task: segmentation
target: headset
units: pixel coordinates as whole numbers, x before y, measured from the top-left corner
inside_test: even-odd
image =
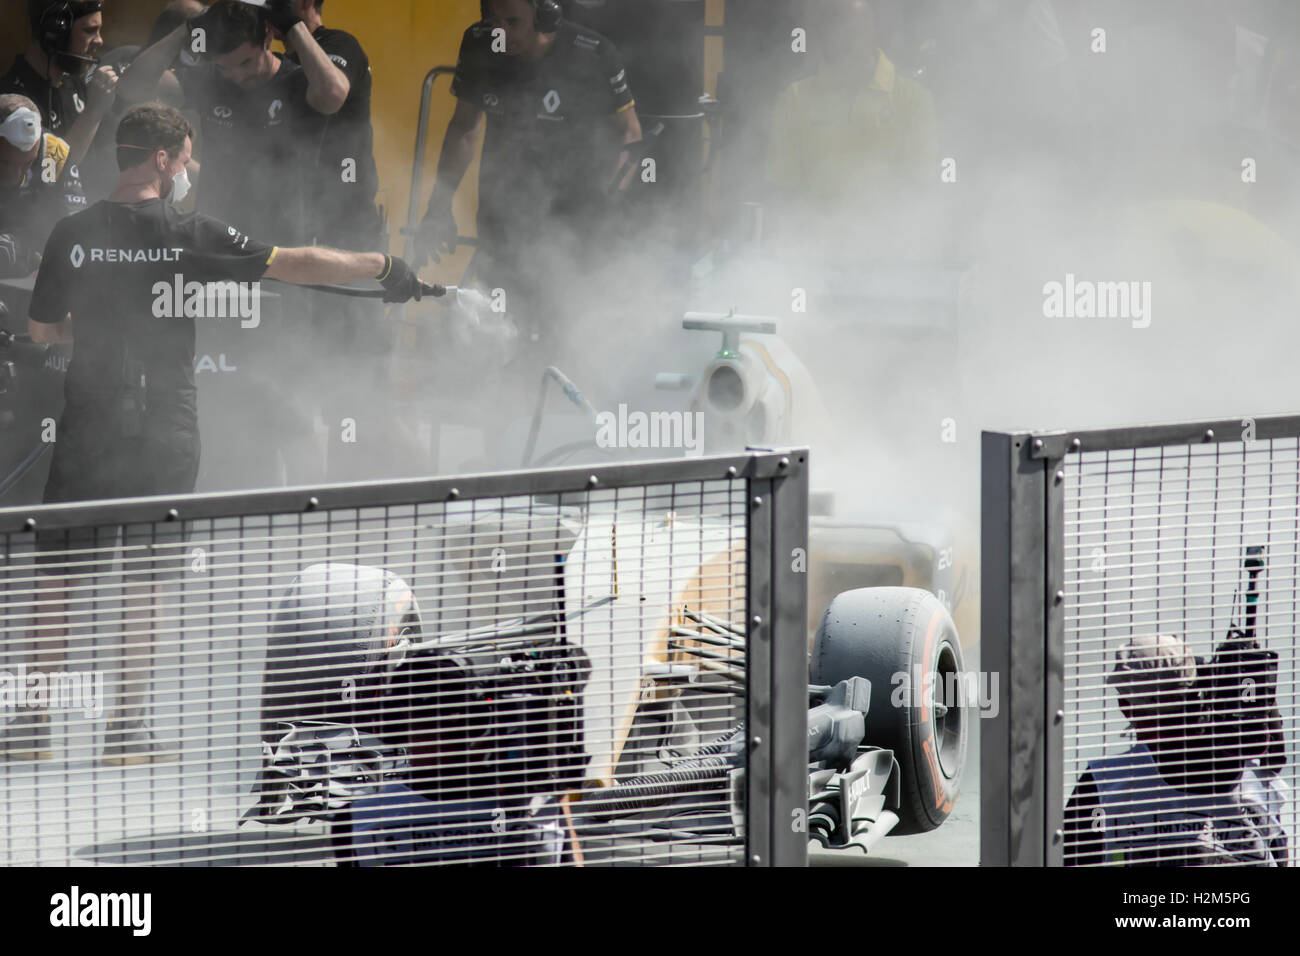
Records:
[[[563,18],[563,13],[558,0],[531,0],[534,11],[534,28],[541,33],[553,33],[557,31]],[[488,0],[480,0],[481,19],[486,20],[488,16]]]
[[[28,7],[29,17],[34,37],[48,57],[59,59],[61,67],[67,65],[69,60],[93,66],[98,62],[97,58],[68,52],[67,48],[72,36],[72,29],[75,19],[102,11],[102,0],[52,0],[29,0]]]

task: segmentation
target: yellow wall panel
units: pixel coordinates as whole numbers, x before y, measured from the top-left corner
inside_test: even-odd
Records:
[[[327,0],[322,10],[327,26],[345,30],[355,35],[370,58],[373,79],[372,116],[380,181],[380,201],[388,211],[391,250],[400,254],[403,238],[398,231],[405,223],[422,80],[429,69],[438,65],[454,65],[464,30],[479,17],[479,0]],[[428,150],[420,207],[422,212],[432,188],[436,163],[444,132],[454,108],[448,77],[440,77],[434,89],[430,119]],[[469,170],[455,207],[461,233],[472,235],[476,198],[477,166]],[[426,274],[440,280],[458,278],[468,255],[462,252],[454,261],[445,259]]]

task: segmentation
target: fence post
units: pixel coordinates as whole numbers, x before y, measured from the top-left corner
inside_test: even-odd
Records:
[[[1043,678],[1045,667],[1047,560],[1046,512],[1049,472],[1043,460],[1033,459],[1030,434],[985,432],[982,436],[981,491],[981,662],[983,669],[1000,675],[1005,698],[995,717],[981,721],[981,866],[1040,866],[1046,863],[1045,842],[1046,696]]]

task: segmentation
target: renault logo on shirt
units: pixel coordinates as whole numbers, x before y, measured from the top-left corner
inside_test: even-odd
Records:
[[[560,97],[557,91],[553,89],[547,93],[543,99],[543,104],[548,114],[554,114],[559,107],[561,103]]]
[[[148,249],[94,248],[86,250],[79,244],[75,244],[70,251],[70,261],[74,268],[80,268],[88,257],[92,263],[134,263],[157,262],[179,262],[182,251],[181,247]]]
[[[268,119],[275,120],[280,112],[282,107],[282,101],[279,99],[275,99],[270,104],[268,108]]]

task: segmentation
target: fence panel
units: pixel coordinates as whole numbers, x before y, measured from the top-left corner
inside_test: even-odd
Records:
[[[985,863],[1047,865],[1291,865],[1297,819],[1295,801],[1297,591],[1300,587],[1300,418],[1264,418],[1099,431],[985,435],[984,648],[1009,669],[1012,709],[1033,717],[1016,739],[1008,726],[993,736],[984,752],[985,805],[991,812],[982,853]],[[1001,809],[988,805],[990,786],[1008,802]]]
[[[751,540],[805,540],[806,451],[616,466],[225,496],[154,499],[0,511],[0,716],[4,721],[0,775],[0,862],[11,865],[550,865],[799,863],[807,851],[787,823],[807,790],[805,727],[773,725],[772,698],[806,700],[804,581],[765,555],[754,561]]]

